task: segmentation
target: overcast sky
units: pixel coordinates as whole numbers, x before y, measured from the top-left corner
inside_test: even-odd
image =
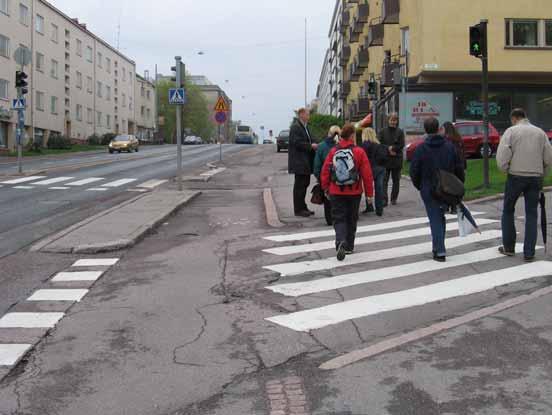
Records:
[[[156,0],[96,0],[92,2],[71,0],[49,0],[59,9],[87,24],[90,30],[115,47],[117,39],[117,25],[121,22],[120,51],[136,61],[138,73],[149,70],[153,77],[155,63],[161,73],[169,73],[175,55],[181,55],[190,73],[206,75],[212,82],[221,85],[233,101],[234,117],[254,126],[258,133],[261,125],[276,132],[288,127],[294,109],[304,105],[304,18],[308,18],[309,67],[308,98],[310,102],[315,96],[325,51],[329,44],[327,37],[335,0]],[[202,50],[204,55],[197,55]]]

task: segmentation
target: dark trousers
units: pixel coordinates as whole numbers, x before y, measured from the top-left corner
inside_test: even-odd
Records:
[[[439,257],[446,256],[445,240],[446,234],[446,221],[445,212],[447,207],[433,198],[430,194],[426,194],[426,192],[422,192],[422,197],[430,224],[432,239],[433,253]]]
[[[326,222],[328,226],[332,226],[333,225],[332,206],[330,199],[326,198],[324,200],[324,211]]]
[[[375,200],[374,198],[375,204],[376,212],[383,213],[384,203],[386,199],[386,195],[384,191],[384,183],[386,175],[386,170],[385,168],[377,166],[373,168],[373,172],[375,189]]]
[[[516,243],[515,208],[517,202],[523,193],[525,202],[525,230],[524,253],[525,257],[534,257],[538,231],[538,207],[540,192],[542,188],[543,179],[539,177],[525,177],[509,175],[506,183],[502,221],[503,243],[505,249],[510,252],[514,252]]]
[[[308,188],[310,185],[311,175],[302,175],[296,174],[295,179],[293,192],[294,202],[294,211],[296,214],[308,210],[305,200],[306,198]]]
[[[355,240],[359,215],[359,210],[361,199],[361,195],[354,196],[332,196],[331,198],[332,212],[336,237],[336,249],[343,242],[347,250],[354,250]]]
[[[392,179],[392,184],[391,201],[397,201],[399,195],[400,187],[400,183],[402,172],[402,168],[396,168],[392,169],[387,169],[386,172],[384,182],[385,201],[387,202],[389,201],[388,194],[389,180]]]

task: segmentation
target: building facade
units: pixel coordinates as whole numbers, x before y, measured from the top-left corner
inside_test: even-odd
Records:
[[[424,117],[435,114],[441,121],[476,120],[482,119],[481,78],[481,61],[469,55],[469,27],[487,18],[489,22],[490,114],[492,123],[501,131],[508,127],[510,110],[517,106],[526,108],[533,122],[547,130],[552,129],[552,120],[548,115],[552,109],[552,19],[552,9],[548,0],[535,0],[523,5],[512,0],[470,0],[459,2],[448,0],[349,0],[341,7],[349,13],[349,21],[343,20],[340,28],[345,34],[345,45],[351,48],[350,56],[345,64],[343,85],[345,89],[344,115],[347,120],[358,120],[372,110],[372,97],[367,92],[371,77],[378,82],[378,124],[382,125],[385,115],[390,112],[400,112],[402,125],[411,133],[419,133]]]
[[[149,142],[153,141],[156,130],[156,90],[154,81],[150,78],[148,73],[146,72],[144,76],[136,75],[136,88],[134,94],[136,98],[136,137],[142,141]]]
[[[49,3],[43,0],[0,0],[0,148],[10,149],[15,147],[15,135],[16,115],[11,109],[11,100],[16,97],[15,72],[19,69],[14,59],[14,51],[21,45],[31,50],[33,59],[31,64],[23,69],[28,76],[29,92],[26,97],[25,142],[32,138],[45,146],[50,135],[62,135],[79,140],[86,140],[89,136],[110,133],[133,134],[137,133],[136,122],[136,66],[134,61],[128,58],[89,31],[85,24],[69,17]]]

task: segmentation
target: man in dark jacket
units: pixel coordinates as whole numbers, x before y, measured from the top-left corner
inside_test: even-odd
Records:
[[[415,187],[420,191],[422,199],[425,205],[430,224],[433,242],[433,259],[439,262],[446,262],[446,252],[445,243],[446,225],[445,212],[449,209],[444,202],[434,199],[433,194],[434,180],[436,169],[444,170],[454,174],[461,180],[465,180],[464,166],[453,145],[442,136],[438,135],[439,127],[439,121],[432,117],[425,121],[424,126],[427,136],[424,144],[418,147],[413,158],[410,169],[410,176]]]
[[[296,216],[305,217],[309,217],[315,213],[310,211],[307,206],[305,200],[313,171],[313,165],[315,152],[318,146],[313,142],[313,138],[308,127],[310,116],[309,110],[303,108],[298,111],[298,120],[291,125],[288,155],[289,173],[295,175],[294,192],[294,212]]]
[[[399,116],[395,113],[391,113],[388,118],[388,127],[381,130],[378,136],[380,143],[389,147],[389,156],[386,165],[386,174],[384,182],[384,190],[385,194],[384,207],[389,203],[388,188],[389,180],[391,177],[393,182],[391,196],[391,201],[392,205],[396,205],[400,189],[400,185],[403,163],[403,152],[405,145],[405,135],[402,129],[398,128],[399,120]]]

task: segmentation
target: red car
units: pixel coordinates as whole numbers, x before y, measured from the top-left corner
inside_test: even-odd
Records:
[[[463,138],[466,157],[483,157],[484,148],[483,147],[483,121],[463,121],[454,123],[459,133]],[[500,135],[496,129],[492,124],[489,124],[489,135],[490,155],[494,154],[497,150],[500,140]],[[418,138],[407,145],[406,150],[407,160],[411,161],[414,155],[416,148],[424,142],[424,138]]]

